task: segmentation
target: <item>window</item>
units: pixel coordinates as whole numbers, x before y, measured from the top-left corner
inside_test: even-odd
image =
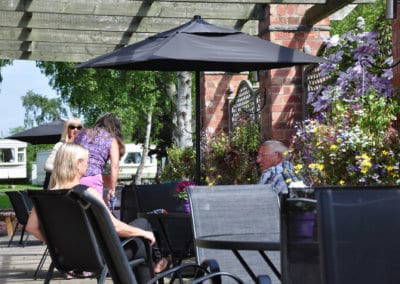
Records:
[[[1,149],[0,150],[0,163],[14,163],[15,161],[15,152],[13,148],[3,148]]]
[[[128,152],[128,153],[124,161],[125,164],[129,164],[134,163],[132,164],[137,164],[141,162],[141,153],[137,152]]]
[[[18,162],[21,163],[25,162],[25,148],[18,148]]]

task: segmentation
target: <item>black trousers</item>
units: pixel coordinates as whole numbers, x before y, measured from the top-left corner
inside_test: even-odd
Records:
[[[133,260],[135,259],[142,258],[146,260],[145,263],[139,265],[134,267],[133,271],[139,283],[145,283],[152,278],[153,272],[149,268],[149,263],[152,263],[152,255],[147,255],[146,248],[144,242],[148,241],[141,238],[134,238],[134,240],[128,243],[124,248],[126,254],[129,260]],[[129,225],[148,231],[152,231],[152,228],[149,222],[144,218],[139,218],[129,223]],[[153,249],[156,249],[153,245]]]

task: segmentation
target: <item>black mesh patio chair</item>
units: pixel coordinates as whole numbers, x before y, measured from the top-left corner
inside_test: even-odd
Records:
[[[194,186],[189,188],[189,198],[191,206],[192,217],[194,236],[196,238],[213,235],[236,234],[246,234],[250,233],[261,234],[269,241],[275,243],[278,248],[280,245],[280,216],[279,199],[275,192],[267,185],[228,185],[226,186]],[[235,256],[232,251],[228,250],[214,249],[207,249],[196,247],[196,255],[198,263],[208,259],[215,259],[219,264],[221,271],[229,272],[241,278],[245,283],[249,283],[253,282],[249,275]],[[240,253],[256,275],[263,275],[268,274],[272,279],[272,283],[280,283],[277,277],[263,259],[259,252],[255,251],[241,251]],[[280,270],[280,252],[276,251],[268,251],[267,254],[277,270]],[[228,278],[224,283],[232,283]]]
[[[96,237],[101,248],[112,278],[114,283],[127,284],[133,284],[137,283],[134,275],[129,265],[127,257],[122,248],[107,210],[105,206],[89,193],[87,191],[74,189],[71,194],[80,204],[93,228]],[[171,283],[183,272],[187,269],[197,269],[196,276],[200,277],[211,272],[219,272],[218,268],[212,260],[201,266],[193,264],[187,264],[176,267],[155,275],[153,279],[146,284],[156,283],[163,280],[166,276],[171,275]]]
[[[86,217],[78,203],[69,197],[67,190],[29,190],[28,195],[32,200],[40,222],[42,231],[46,240],[47,247],[52,260],[44,283],[49,283],[55,267],[61,272],[66,273],[70,271],[84,271],[93,273],[93,277],[97,278],[98,283],[104,283],[107,271],[107,268],[93,232]]]
[[[24,242],[23,238],[25,233],[25,229],[29,216],[32,206],[31,204],[23,194],[19,191],[6,191],[8,192],[4,192],[8,195],[13,208],[18,222],[17,223],[15,227],[12,235],[9,241],[8,246],[9,247],[10,246],[15,235],[19,224],[22,225],[21,235],[20,239],[19,244],[24,246],[26,239]]]
[[[182,202],[176,196],[176,187],[177,183],[170,183],[166,184],[142,185],[130,185],[123,188],[121,196],[121,220],[128,223],[139,217],[137,214],[150,212],[157,209],[164,209],[168,212],[179,212],[183,213],[182,208]],[[168,254],[172,256],[174,264],[179,265],[183,259],[193,257],[194,252],[193,235],[191,226],[191,222],[189,218],[165,218],[160,225],[160,220],[151,216],[140,216],[147,218],[154,229],[158,244],[163,254]]]
[[[399,246],[400,224],[397,217],[400,213],[400,187],[389,187],[343,188],[315,189],[318,202],[319,229],[322,273],[322,284],[363,284],[382,283],[389,284],[399,283],[400,275],[400,259]]]
[[[127,224],[137,218],[139,212],[148,212],[153,210],[162,208],[172,212],[177,212],[182,211],[181,204],[175,195],[175,190],[177,183],[171,183],[167,184],[143,185],[135,185],[133,184],[125,186],[122,190],[121,195],[121,220]]]

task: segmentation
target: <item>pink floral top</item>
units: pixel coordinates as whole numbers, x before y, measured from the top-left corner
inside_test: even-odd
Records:
[[[110,153],[111,145],[113,138],[110,133],[103,129],[99,128],[97,134],[92,137],[91,133],[97,130],[95,129],[87,129],[83,130],[79,133],[75,139],[74,143],[80,145],[84,147],[89,150],[89,155],[88,168],[84,176],[92,176],[100,174],[103,174],[106,162],[109,158]]]

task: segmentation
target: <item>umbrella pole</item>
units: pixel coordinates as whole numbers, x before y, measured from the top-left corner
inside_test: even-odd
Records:
[[[196,109],[195,115],[196,123],[196,127],[195,131],[196,135],[195,140],[196,164],[195,171],[195,180],[196,184],[200,185],[201,183],[201,161],[200,144],[201,140],[200,133],[201,124],[200,115],[200,71],[195,71],[196,97],[195,107]]]

